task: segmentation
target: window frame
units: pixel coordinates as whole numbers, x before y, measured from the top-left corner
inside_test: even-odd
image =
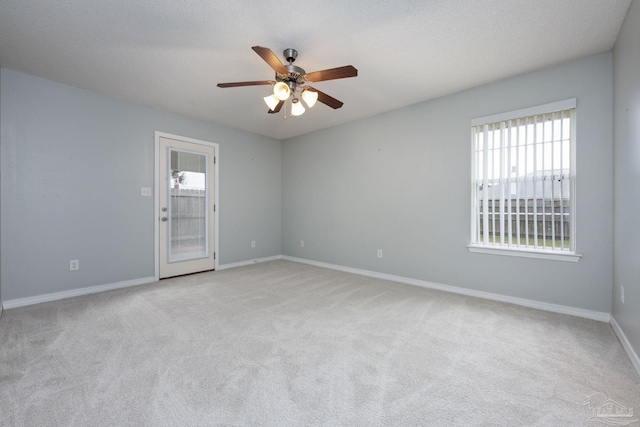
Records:
[[[470,242],[467,246],[470,252],[500,255],[573,262],[578,262],[582,256],[576,253],[576,165],[576,128],[577,116],[576,99],[572,98],[542,105],[476,118],[471,120],[470,138],[471,142],[471,213]],[[516,247],[496,244],[492,243],[474,242],[477,233],[476,224],[478,206],[476,198],[476,153],[474,139],[474,127],[544,114],[562,111],[575,109],[571,119],[570,158],[570,210],[571,214],[569,225],[571,232],[569,249],[536,248],[532,247]]]

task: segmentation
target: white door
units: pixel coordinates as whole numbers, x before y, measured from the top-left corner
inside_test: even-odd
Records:
[[[191,142],[160,135],[157,139],[159,184],[158,199],[158,277],[163,278],[211,270],[215,269],[215,246],[214,242],[215,220],[215,146]]]

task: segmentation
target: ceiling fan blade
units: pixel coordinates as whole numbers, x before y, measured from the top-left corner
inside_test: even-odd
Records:
[[[318,93],[318,101],[334,109],[337,109],[343,106],[343,102],[340,101],[312,87],[308,86],[307,87],[308,89]]]
[[[358,70],[349,64],[348,66],[338,67],[336,68],[318,71],[306,74],[305,79],[312,83],[322,81],[345,78],[352,77],[356,77],[358,74]]]
[[[241,82],[221,83],[217,84],[217,87],[223,88],[236,87],[248,86],[261,85],[271,85],[275,84],[275,81],[268,80],[266,81],[253,81]]]
[[[286,101],[279,101],[279,102],[274,109],[275,110],[269,110],[268,113],[271,114],[278,113],[281,109],[285,102]]]
[[[252,49],[273,69],[279,74],[288,74],[288,73],[281,61],[278,58],[269,48],[258,46],[253,46]]]

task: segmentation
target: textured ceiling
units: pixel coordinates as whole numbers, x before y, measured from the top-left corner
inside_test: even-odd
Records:
[[[0,66],[139,103],[276,138],[283,139],[348,122],[555,64],[612,49],[631,0],[401,0],[316,1],[112,0],[0,0]],[[283,114],[268,115],[262,98],[270,93],[270,85],[222,89],[215,86],[220,82],[273,79],[274,73],[251,48],[254,44],[271,48],[280,57],[285,47],[300,51],[296,64],[309,72],[351,64],[359,70],[359,77],[315,83],[314,87],[344,102],[343,108],[334,110],[320,103],[300,117],[283,120]]]

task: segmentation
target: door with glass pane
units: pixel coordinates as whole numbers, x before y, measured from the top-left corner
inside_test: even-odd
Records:
[[[163,278],[204,271],[213,270],[215,266],[214,223],[214,163],[215,147],[163,137],[159,137],[159,252],[159,277]]]

